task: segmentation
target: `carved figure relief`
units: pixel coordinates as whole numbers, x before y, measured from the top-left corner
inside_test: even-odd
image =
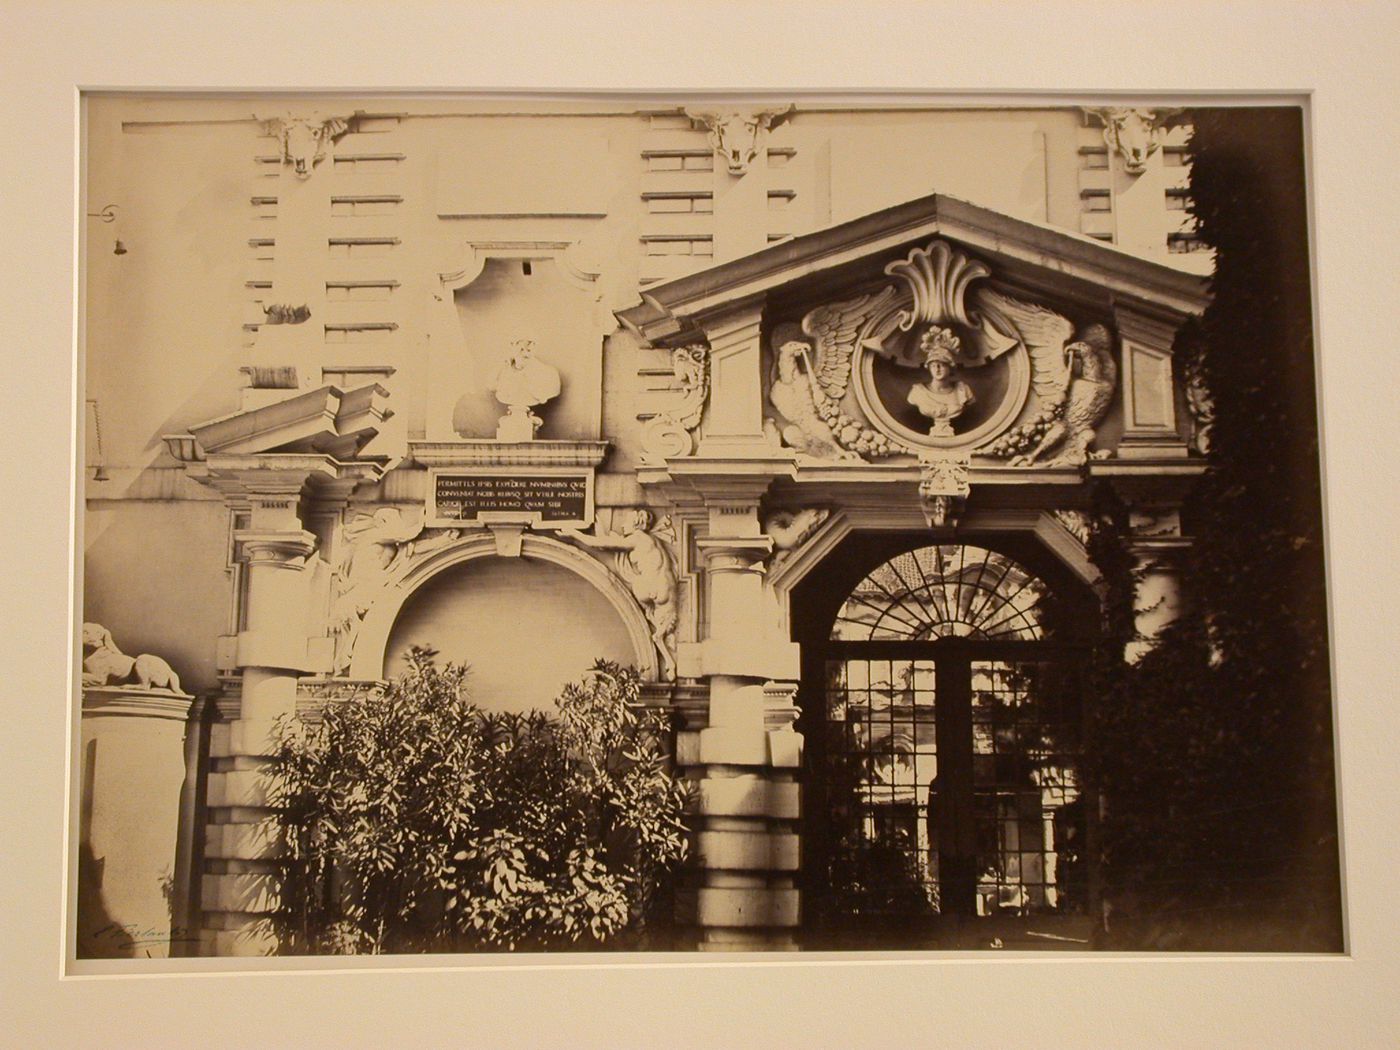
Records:
[[[644,455],[657,461],[692,454],[694,447],[693,431],[699,426],[708,394],[710,373],[708,348],[702,345],[690,345],[673,350],[671,357],[673,378],[670,389],[679,395],[673,406],[649,419],[642,429],[642,442]]]
[[[1099,120],[1104,125],[1104,139],[1107,146],[1121,157],[1125,171],[1134,175],[1140,174],[1145,170],[1148,158],[1159,148],[1168,121],[1181,112],[1180,108],[1158,109],[1123,107],[1085,107],[1083,111]]]
[[[728,172],[732,175],[743,175],[758,154],[761,133],[778,125],[791,113],[792,105],[776,108],[753,110],[686,108],[685,114],[707,130],[712,148],[724,158]]]
[[[1188,410],[1192,418],[1192,446],[1203,455],[1209,452],[1211,432],[1215,417],[1214,402],[1198,362],[1187,366],[1184,385]]]
[[[532,409],[556,397],[561,389],[560,375],[557,369],[534,356],[534,342],[528,339],[520,339],[512,343],[512,352],[496,373],[489,386],[498,401],[507,407],[507,412],[498,422],[496,440],[501,441],[529,441],[534,439],[543,421]]]
[[[1035,385],[1046,407],[1038,418],[1011,431],[987,450],[988,455],[1008,456],[1012,465],[1025,466],[1034,464],[1047,452],[1058,447],[1060,453],[1048,462],[1054,465],[1081,465],[1091,458],[1105,458],[1107,451],[1088,451],[1095,438],[1095,428],[1107,412],[1116,385],[1117,367],[1111,354],[1109,333],[1103,325],[1093,324],[1086,327],[1080,340],[1064,344],[1062,361],[1053,366],[1046,360],[1054,341],[1039,344]],[[1069,323],[1061,318],[1060,331]]]
[[[89,622],[82,625],[83,652],[82,683],[85,688],[112,685],[165,690],[175,693],[181,693],[180,679],[170,664],[160,657],[150,654],[143,654],[133,657],[122,653],[115,643],[112,634],[102,625]]]
[[[561,534],[589,547],[615,552],[615,570],[628,584],[652,627],[652,639],[661,657],[665,677],[669,680],[675,677],[676,628],[679,620],[677,577],[672,550],[674,540],[669,517],[656,523],[652,512],[644,508],[628,508],[618,512],[614,522],[616,531],[603,531],[596,525],[592,535],[573,529],[561,530]]]
[[[323,118],[319,116],[299,117],[290,114],[265,121],[266,134],[278,138],[283,162],[291,164],[294,173],[299,180],[309,178],[316,164],[325,157],[328,146],[345,133],[349,127],[348,119],[340,117]]]
[[[1087,547],[1090,539],[1093,525],[1090,515],[1086,511],[1071,509],[1058,509],[1052,512],[1054,518],[1082,545]]]

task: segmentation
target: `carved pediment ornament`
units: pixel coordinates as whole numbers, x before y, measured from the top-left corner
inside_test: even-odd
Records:
[[[711,146],[725,161],[728,172],[732,175],[743,175],[757,155],[762,133],[778,125],[790,115],[793,107],[789,105],[763,109],[687,107],[685,111],[686,116],[707,130]]]
[[[699,426],[709,390],[710,372],[709,350],[705,345],[697,344],[674,349],[671,355],[673,378],[669,389],[677,395],[670,407],[654,416],[644,424],[641,437],[644,457],[654,462],[689,455],[695,450],[694,430]]]
[[[933,454],[921,457],[918,491],[921,504],[928,527],[941,527],[955,519],[970,493],[970,457],[965,455]]]
[[[349,130],[349,117],[333,116],[328,117],[318,114],[299,116],[288,113],[263,120],[265,133],[278,139],[282,161],[291,165],[294,173],[298,179],[308,179],[314,168],[326,155],[328,146]]]
[[[1171,120],[1183,111],[1179,108],[1082,107],[1084,112],[1102,123],[1104,140],[1108,148],[1120,155],[1125,172],[1134,175],[1141,174],[1146,168],[1148,158],[1159,148],[1163,136]]]
[[[795,324],[779,325],[774,332],[774,364],[768,400],[782,418],[772,422],[771,432],[804,454],[829,461],[906,454],[982,452],[1029,465],[1064,444],[1055,462],[1083,462],[1116,379],[1107,330],[1092,324],[1075,343],[1076,325],[1049,308],[1011,298],[987,284],[990,268],[939,239],[884,268],[897,281],[872,292],[812,309],[801,319],[800,330],[807,340],[791,338]],[[996,440],[1027,413],[1033,391],[1038,414],[1014,440]]]

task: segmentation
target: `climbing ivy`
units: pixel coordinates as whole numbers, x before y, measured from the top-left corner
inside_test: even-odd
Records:
[[[1183,522],[1195,541],[1182,574],[1188,610],[1135,667],[1121,661],[1121,645],[1131,634],[1130,569],[1122,519],[1100,524],[1093,543],[1109,589],[1109,643],[1099,662],[1093,775],[1104,797],[1103,845],[1108,909],[1104,943],[1127,948],[1338,950],[1342,944],[1318,439],[1301,120],[1296,108],[1252,108],[1194,110],[1189,203],[1203,241],[1217,253],[1210,304],[1199,322],[1183,328],[1174,351],[1178,368],[1198,370],[1215,405],[1205,474],[1183,507]]]

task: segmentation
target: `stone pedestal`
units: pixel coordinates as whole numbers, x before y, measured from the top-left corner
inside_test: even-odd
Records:
[[[195,935],[172,920],[183,912],[176,870],[182,788],[186,779],[185,736],[193,696],[133,686],[103,686],[84,689],[81,721],[82,760],[77,954],[79,958],[159,958],[184,954]]]

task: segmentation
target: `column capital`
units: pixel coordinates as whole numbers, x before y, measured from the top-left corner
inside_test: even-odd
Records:
[[[235,531],[234,539],[241,553],[241,559],[251,565],[263,565],[280,568],[300,569],[303,565],[297,560],[306,558],[316,549],[318,540],[314,534],[305,530],[244,529]]]
[[[770,536],[762,535],[754,537],[702,537],[696,540],[696,545],[704,560],[707,571],[713,573],[736,572],[753,572],[761,575],[764,571],[764,561],[773,550],[774,542]]]

